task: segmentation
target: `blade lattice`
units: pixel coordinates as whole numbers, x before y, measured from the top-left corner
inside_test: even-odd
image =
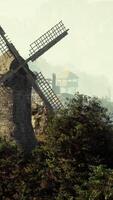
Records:
[[[11,59],[12,55],[9,50],[7,46],[5,41],[4,40],[0,34],[0,56],[3,55],[7,54],[9,58],[10,57]]]
[[[40,71],[39,73],[35,73],[36,77],[36,84],[38,87],[38,94],[41,92],[41,97],[43,101],[44,101],[47,106],[48,107],[52,109],[53,110],[61,110],[59,109],[63,108],[63,106],[61,102],[50,86],[46,79],[44,77]],[[39,91],[40,89],[40,92]]]
[[[30,56],[34,55],[36,52],[43,48],[48,44],[54,40],[62,34],[67,31],[63,23],[62,22],[61,20],[60,22],[53,27],[47,32],[38,39],[31,44],[30,47],[31,47],[30,52]]]

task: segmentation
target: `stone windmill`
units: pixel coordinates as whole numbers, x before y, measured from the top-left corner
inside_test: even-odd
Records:
[[[31,47],[30,52],[30,56],[25,60],[21,57],[19,53],[11,42],[7,38],[5,32],[0,25],[0,48],[1,52],[0,61],[0,136],[3,137],[5,136],[7,139],[14,138],[17,143],[22,146],[25,151],[29,151],[34,148],[37,143],[33,129],[31,121],[31,91],[33,86],[34,89],[42,99],[45,104],[49,110],[57,110],[61,108],[62,104],[58,98],[54,93],[48,83],[44,77],[41,72],[36,74],[31,71],[28,66],[29,61],[34,61],[37,59],[58,42],[68,34],[68,30],[65,27],[61,20],[60,22],[53,27],[47,32],[29,46]]]

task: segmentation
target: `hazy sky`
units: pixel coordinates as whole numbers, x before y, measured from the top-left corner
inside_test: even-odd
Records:
[[[80,71],[94,75],[103,75],[109,78],[109,81],[112,88],[113,80],[113,0],[0,0],[0,20],[1,24],[8,34],[22,55],[26,56],[28,55],[29,45],[32,42],[45,32],[55,24],[62,20],[66,26],[66,27],[70,29],[68,36],[64,39],[57,45],[47,52],[43,57],[46,61],[52,65],[56,65],[71,69],[76,72]],[[58,70],[62,69],[59,66]]]

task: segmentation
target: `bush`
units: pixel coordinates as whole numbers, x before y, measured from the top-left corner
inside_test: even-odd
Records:
[[[90,168],[89,177],[89,179],[82,184],[81,187],[78,187],[78,196],[77,200],[87,199],[96,200],[112,200],[113,198],[113,171],[112,169],[108,169],[104,166],[100,165],[98,166],[94,166]]]
[[[46,163],[47,156],[43,149],[44,148],[39,147],[33,151],[32,155],[27,156],[17,148],[17,146],[12,144],[12,143],[1,140],[0,141],[0,192],[0,199],[7,200],[14,200],[12,199],[19,200],[27,200],[44,199],[42,198],[50,195],[48,193],[47,195],[48,187],[47,182],[48,176],[47,178],[48,169]],[[43,187],[45,183],[46,187]]]
[[[53,166],[53,173],[56,178],[59,185],[59,190],[57,191],[58,195],[58,199],[72,199],[77,198],[77,188],[81,186],[89,178],[90,166],[91,165],[97,166],[101,164],[107,165],[107,167],[113,167],[113,156],[112,143],[113,127],[112,125],[106,109],[101,105],[100,101],[96,98],[91,98],[86,96],[80,95],[75,95],[74,99],[71,100],[67,106],[67,108],[63,110],[57,115],[50,119],[50,122],[48,126],[47,133],[48,137],[47,138],[47,144],[48,150],[52,153],[54,157]]]
[[[113,191],[112,187],[113,183],[113,161],[112,157],[113,153],[112,144],[112,134],[113,127],[112,125],[106,109],[102,107],[98,99],[80,95],[75,95],[74,99],[71,100],[65,109],[55,115],[52,115],[48,123],[46,143],[39,146],[33,151],[31,155],[26,155],[18,149],[14,143],[3,140],[0,140],[0,198],[4,200],[41,200],[43,199],[52,200],[109,200],[113,199]]]

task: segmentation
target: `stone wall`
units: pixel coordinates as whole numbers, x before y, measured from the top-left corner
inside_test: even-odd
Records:
[[[10,87],[6,87],[3,85],[1,86],[0,87],[0,136],[2,137],[6,137],[8,140],[12,134],[14,130],[15,125],[13,121],[13,114],[12,110],[13,112],[12,106],[13,108],[13,102],[12,91]],[[5,54],[0,57],[0,77],[3,77],[1,76],[8,72],[9,68],[10,65],[14,58],[9,58],[7,54]]]
[[[37,143],[31,122],[31,85],[29,82],[23,69],[22,68],[19,72],[15,74],[12,78],[7,80],[3,85],[4,86],[0,86],[0,135],[3,137],[7,137],[7,139],[13,139],[26,151],[28,151],[32,149]],[[2,62],[0,62],[0,77],[4,74],[9,70],[13,69],[18,66],[18,62],[15,60],[4,55],[5,59],[5,63],[3,63],[3,59],[1,58]]]

